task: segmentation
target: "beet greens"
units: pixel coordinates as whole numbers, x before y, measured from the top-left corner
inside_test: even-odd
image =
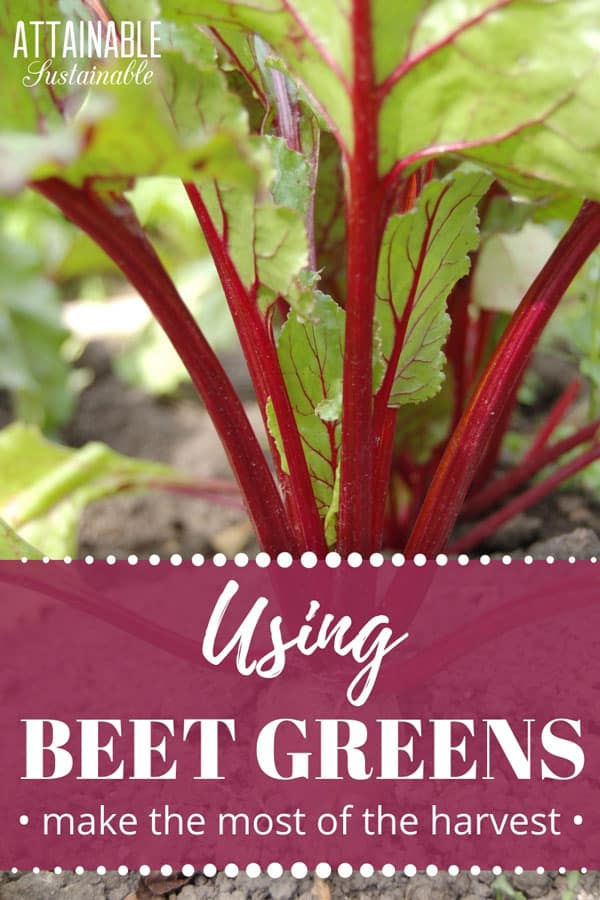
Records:
[[[220,435],[263,549],[368,554],[385,546],[430,556],[446,549],[469,549],[507,519],[600,456],[596,435],[600,419],[557,441],[552,437],[578,396],[579,382],[566,389],[520,464],[499,476],[494,475],[521,381],[545,325],[600,239],[600,13],[595,0],[162,0],[161,51],[152,85],[96,89],[87,97],[50,85],[20,88],[26,63],[5,50],[1,64],[19,96],[0,99],[2,115],[0,188],[13,193],[29,184],[97,242],[145,300],[178,351]],[[218,273],[260,405],[270,446],[271,466],[224,369],[183,302],[127,197],[135,179],[161,174],[181,178]],[[539,220],[563,219],[564,234],[511,315],[477,304],[473,283],[482,249],[480,227],[502,230],[516,213]],[[2,13],[2,43],[11,43],[16,19],[51,19],[58,3],[29,0]],[[71,15],[132,18],[122,0],[100,4],[70,3]],[[147,20],[158,17],[153,2],[142,0],[135,7]],[[458,521],[476,521],[451,542]],[[558,465],[530,488],[528,482],[553,463]]]

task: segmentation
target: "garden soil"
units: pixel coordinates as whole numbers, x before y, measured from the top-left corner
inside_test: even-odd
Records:
[[[120,381],[112,372],[110,356],[103,344],[90,345],[82,362],[94,377],[89,387],[82,393],[74,419],[61,437],[75,447],[93,440],[102,440],[123,453],[165,462],[201,480],[231,477],[227,459],[209,418],[191,389],[182,391],[176,399],[156,399]],[[133,553],[143,558],[154,552],[162,556],[179,553],[186,557],[198,552],[208,555],[221,551],[229,557],[242,550],[252,556],[258,549],[243,510],[224,508],[201,499],[158,493],[116,496],[94,504],[85,515],[80,532],[81,552],[101,558],[110,553],[120,557]],[[600,503],[589,495],[564,490],[505,525],[477,551],[493,554],[531,555],[539,559],[551,554],[557,558],[600,556]],[[548,356],[540,355],[535,362],[543,391],[534,410],[519,414],[518,428],[526,429],[532,416],[542,414],[574,375],[571,366],[549,365]],[[252,423],[263,436],[262,422],[243,363],[233,354],[223,360],[232,381],[244,401]]]

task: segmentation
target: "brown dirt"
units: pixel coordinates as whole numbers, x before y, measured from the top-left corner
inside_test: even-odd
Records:
[[[153,398],[119,380],[112,372],[108,352],[100,345],[91,345],[82,362],[94,372],[94,381],[81,395],[75,417],[63,434],[63,439],[75,447],[92,440],[103,440],[122,453],[162,461],[199,478],[231,477],[227,459],[208,416],[191,389],[184,389],[173,400]],[[121,557],[133,553],[143,557],[155,552],[164,557],[178,551],[186,558],[197,552],[211,554],[219,550],[230,556],[241,550],[254,554],[258,548],[242,511],[223,508],[203,500],[161,493],[113,497],[97,503],[86,512],[81,527],[81,553],[102,557],[111,553]],[[585,557],[593,553],[593,534],[600,535],[600,503],[593,498],[574,491],[559,492],[505,526],[473,553],[524,553],[534,544],[536,556],[548,553],[540,542],[587,529],[587,540],[567,542],[567,556],[580,546]],[[536,367],[544,378],[544,389],[533,415],[537,416],[550,405],[572,374],[572,369],[548,366],[542,356]],[[246,372],[238,357],[231,355],[225,361],[228,371],[245,402],[250,418],[262,434],[262,426]],[[516,415],[525,428],[524,409]]]

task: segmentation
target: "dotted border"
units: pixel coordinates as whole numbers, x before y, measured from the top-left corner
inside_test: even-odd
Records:
[[[412,559],[408,559],[401,553],[395,553],[387,559],[380,553],[374,553],[364,558],[359,552],[351,552],[344,561],[338,552],[333,551],[326,554],[323,560],[327,567],[334,569],[345,565],[354,570],[368,564],[372,568],[380,568],[387,562],[398,568],[409,566],[423,567],[429,561],[443,568],[451,561],[448,555],[442,553],[430,560],[423,554],[419,553]],[[211,558],[197,552],[188,561],[195,567],[211,564],[216,567],[222,567],[231,561],[239,568],[246,567],[252,561],[260,568],[267,568],[272,564],[284,569],[290,567],[295,560],[289,552],[281,552],[274,559],[266,552],[258,552],[253,560],[245,553],[236,553],[231,560],[223,553],[216,553]],[[177,567],[182,565],[185,559],[179,554],[175,553],[168,557],[161,557],[157,554],[151,554],[148,558],[141,559],[134,554],[120,560],[113,554],[109,554],[104,558],[98,558],[88,554],[81,560],[75,560],[70,556],[66,556],[61,560],[44,556],[41,561],[46,564],[52,562],[61,562],[68,565],[75,561],[91,565],[97,562],[104,562],[108,565],[115,565],[117,561],[134,566],[144,562],[154,567],[165,563]],[[463,568],[470,564],[479,564],[487,567],[492,561],[490,556],[486,554],[472,558],[463,553],[451,560]],[[296,560],[306,569],[314,569],[319,561],[317,555],[311,551],[306,551]],[[514,558],[507,553],[495,559],[505,565],[514,563],[533,564],[534,558],[530,555]],[[598,563],[598,557],[592,556],[586,559],[580,559],[570,555],[566,561],[570,564],[578,562]],[[543,559],[535,560],[550,565],[556,561],[555,556],[549,555]],[[38,562],[23,555],[20,563]]]
[[[314,873],[321,878],[329,878],[333,873],[344,879],[356,873],[366,878],[372,877],[376,871],[389,879],[396,874],[403,874],[410,879],[420,873],[416,866],[409,864],[397,869],[392,863],[384,864],[378,871],[372,864],[366,863],[355,869],[348,863],[341,863],[335,868],[323,861],[314,867]],[[283,865],[274,861],[263,869],[256,863],[250,863],[245,867],[240,868],[234,863],[227,863],[222,871],[225,876],[234,879],[241,873],[251,878],[258,878],[263,872],[273,879],[279,879],[284,873]],[[461,870],[457,865],[449,865],[446,870],[430,863],[421,873],[432,878],[445,871],[451,877],[457,877],[462,870],[477,877],[483,871],[479,865],[473,865],[468,869]],[[185,864],[179,869],[184,877],[190,877],[199,872],[208,878],[214,878],[218,873],[217,867],[211,862],[199,869],[190,864]],[[151,871],[150,866],[142,865],[135,870],[122,865],[115,871],[124,878],[131,873],[147,877]],[[291,864],[290,874],[299,881],[309,874],[309,867],[301,861]],[[504,869],[496,864],[490,871],[497,876],[503,873],[522,875],[524,871],[522,865]],[[567,873],[566,867],[562,866],[549,870],[539,866],[535,870],[536,874],[541,875],[548,871],[557,871],[562,875]],[[34,874],[40,874],[41,869],[35,866],[30,870],[22,870],[12,867],[11,874],[23,874],[30,871]],[[165,864],[160,867],[160,873],[167,878],[175,872],[172,866]],[[107,868],[101,865],[93,869],[88,869],[87,872],[94,872],[101,876],[107,875]],[[83,866],[78,866],[72,871],[77,875],[84,875],[86,871]],[[58,866],[52,870],[54,874],[61,874],[66,870]],[[588,867],[580,867],[577,871],[584,875],[588,872]]]

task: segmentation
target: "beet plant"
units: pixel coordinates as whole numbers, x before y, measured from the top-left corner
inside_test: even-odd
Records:
[[[559,440],[553,435],[577,396],[578,382],[566,389],[520,463],[500,476],[494,474],[520,385],[544,326],[600,241],[600,15],[597,0],[178,0],[107,3],[28,1],[4,6],[1,27],[3,81],[0,186],[8,193],[30,187],[48,199],[107,253],[149,306],[177,350],[220,435],[261,545],[266,551],[368,553],[387,546],[412,554],[471,548],[497,526],[600,456],[597,420]],[[212,257],[262,411],[269,447],[269,460],[219,360],[186,307],[136,214],[130,193],[136,179],[168,174],[183,184],[199,224],[199,254],[203,239]],[[160,20],[160,50],[151,84],[62,84],[58,73],[68,65],[56,56],[44,71],[23,52],[13,55],[16,21],[70,18],[100,30],[125,19]],[[509,316],[485,304],[487,290],[497,296],[507,272],[483,263],[485,239],[527,219],[564,221],[563,235]],[[96,72],[123,73],[128,61],[118,55],[109,61],[95,61]],[[451,542],[458,520],[471,523]],[[493,272],[494,283],[480,283],[484,272]]]

